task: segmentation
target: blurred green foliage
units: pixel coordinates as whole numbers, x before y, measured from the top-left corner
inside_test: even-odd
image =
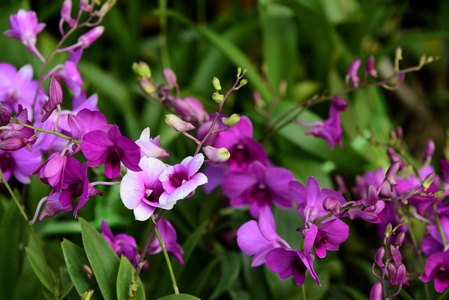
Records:
[[[119,0],[104,20],[105,33],[94,45],[85,51],[79,66],[88,95],[98,93],[100,110],[128,136],[136,140],[144,128],[150,126],[152,137],[160,134],[161,144],[171,155],[167,162],[174,163],[193,153],[196,146],[166,126],[164,120],[164,108],[144,95],[139,89],[131,67],[132,62],[143,60],[149,64],[156,83],[162,83],[161,69],[168,66],[176,72],[182,95],[197,97],[211,113],[216,109],[211,97],[213,90],[211,79],[216,76],[225,90],[232,86],[238,66],[247,68],[249,84],[231,95],[224,108],[225,114],[237,113],[249,116],[254,123],[256,140],[285,111],[315,94],[327,91],[331,93],[344,89],[344,76],[351,61],[358,57],[364,60],[374,54],[379,75],[384,78],[391,73],[395,47],[402,46],[404,59],[400,65],[406,67],[416,65],[421,55],[443,56],[441,60],[407,76],[404,86],[394,93],[377,88],[370,88],[345,96],[349,103],[349,110],[342,114],[344,148],[331,151],[325,141],[304,135],[305,129],[298,125],[290,124],[263,144],[275,165],[290,169],[301,182],[314,175],[323,187],[334,188],[334,175],[342,175],[351,187],[356,175],[389,164],[385,149],[374,147],[358,133],[357,127],[366,132],[371,128],[378,141],[387,141],[389,131],[399,125],[403,127],[408,148],[413,155],[419,157],[427,140],[432,137],[437,145],[436,161],[443,156],[449,117],[448,71],[449,67],[449,1],[337,0],[297,0],[165,1]],[[233,237],[239,226],[249,219],[248,212],[229,208],[218,190],[207,196],[200,190],[195,197],[179,203],[165,215],[174,224],[185,253],[183,268],[174,260],[175,271],[181,291],[206,299],[298,299],[302,294],[301,287],[294,285],[291,279],[283,281],[265,267],[250,268],[250,259],[240,252]],[[306,295],[314,299],[366,299],[373,280],[369,270],[374,252],[380,240],[375,237],[375,226],[351,226],[350,238],[338,252],[316,262],[316,269],[323,285],[319,289],[309,277],[306,281]],[[104,197],[95,197],[80,211],[80,215],[99,228],[102,219],[106,217],[114,233],[125,232],[136,237],[139,245],[143,245],[149,225],[133,221],[133,215],[121,203],[117,187],[103,189]],[[38,47],[45,57],[59,40],[58,26],[61,1],[20,1],[8,0],[0,2],[0,32],[7,31],[9,15],[21,8],[36,10],[40,22],[47,23],[46,31],[38,36]],[[1,281],[8,299],[22,299],[19,294],[27,295],[38,288],[22,251],[1,242]],[[64,236],[81,246],[80,227],[70,213],[58,213],[55,217],[46,219],[35,226],[56,270],[63,265],[62,251],[59,244]],[[140,275],[149,299],[171,294],[171,285],[162,255],[150,258],[148,271]],[[14,64],[18,68],[31,62],[37,76],[42,67],[19,42],[0,35],[0,61]],[[6,197],[1,197],[0,239],[10,235],[18,238],[17,212]],[[295,245],[296,228],[302,225],[295,212],[276,211],[279,232],[291,245]],[[29,190],[26,205],[29,216],[34,210],[43,186],[34,180]],[[328,106],[322,103],[301,116],[305,122],[326,118]],[[259,91],[269,116],[261,115],[255,108],[252,91]],[[25,280],[29,282],[26,291],[14,292],[13,286]],[[52,61],[51,66],[63,62],[66,58],[63,53]],[[68,251],[76,246],[64,242]],[[68,296],[76,300],[76,293]]]

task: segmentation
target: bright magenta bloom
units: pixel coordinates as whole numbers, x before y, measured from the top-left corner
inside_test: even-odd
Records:
[[[17,14],[12,14],[9,21],[11,29],[4,32],[5,35],[10,37],[21,41],[23,45],[27,48],[32,55],[36,53],[37,50],[35,46],[36,42],[36,36],[43,30],[46,25],[43,23],[38,23],[37,14],[33,11],[26,11],[21,8]]]

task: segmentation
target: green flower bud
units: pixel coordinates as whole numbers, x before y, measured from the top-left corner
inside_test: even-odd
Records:
[[[387,238],[391,235],[393,228],[391,223],[389,223],[386,228],[385,231],[385,237]]]
[[[155,92],[156,92],[156,88],[153,83],[145,79],[141,79],[140,81],[139,79],[139,85],[142,90],[146,95],[150,95]]]
[[[204,148],[203,146],[203,151],[210,161],[217,164],[222,163],[228,160],[230,156],[229,152],[226,148],[222,147],[221,148],[217,148],[210,146],[205,146]]]
[[[217,77],[213,77],[212,82],[213,85],[216,90],[220,91],[222,88],[220,82],[220,81]]]
[[[439,191],[435,192],[434,196],[435,198],[439,198],[443,196],[445,192],[444,190],[437,190]]]
[[[240,76],[242,72],[242,68],[240,67],[238,67],[237,72],[237,76],[239,77]]]
[[[151,78],[151,70],[147,63],[140,61],[142,62],[136,63],[135,61],[132,65],[132,69],[136,75],[139,79],[144,78]]]
[[[190,123],[186,122],[182,120],[177,116],[173,114],[167,114],[165,117],[165,121],[167,124],[168,125],[176,131],[181,132],[183,132],[195,129],[195,127]]]
[[[218,104],[224,101],[224,96],[216,92],[214,94],[213,92],[212,99]]]
[[[424,190],[427,190],[433,182],[435,178],[435,172],[433,172],[429,174],[425,179],[423,183],[423,186]]]
[[[226,126],[231,127],[238,123],[240,119],[240,115],[234,113],[228,118],[225,117],[221,118],[221,120]]]

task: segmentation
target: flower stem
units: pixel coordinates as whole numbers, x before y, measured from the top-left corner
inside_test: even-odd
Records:
[[[442,241],[444,248],[445,249],[446,249],[447,243],[444,231],[441,224],[439,217],[437,213],[435,213],[435,216],[436,224],[438,228]],[[435,212],[437,208],[436,203],[437,202],[433,203],[433,208]]]
[[[75,143],[80,145],[81,143],[81,142],[70,137],[60,133],[56,131],[53,131],[40,128],[29,125],[18,120],[17,121],[16,123],[28,128],[30,128],[39,132],[44,132],[50,134],[52,134],[65,139],[68,140],[72,141]]]
[[[176,280],[167,250],[166,249],[165,245],[157,229],[156,222],[156,221],[153,215],[152,218],[152,219],[154,226],[155,224],[154,232],[160,243],[169,271],[173,286],[174,292],[175,294],[179,294],[179,290],[177,285]]]

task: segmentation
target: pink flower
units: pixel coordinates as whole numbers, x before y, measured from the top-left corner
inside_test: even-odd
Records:
[[[5,35],[12,38],[20,40],[22,43],[29,51],[33,56],[37,51],[35,46],[36,42],[36,36],[43,30],[46,25],[43,23],[38,23],[37,14],[33,11],[26,11],[21,8],[17,14],[12,14],[9,21],[11,29],[4,32]]]
[[[120,186],[120,194],[122,201],[127,208],[133,210],[136,220],[144,221],[150,218],[158,207],[168,210],[173,207],[174,203],[170,203],[162,205],[159,200],[160,197],[165,191],[159,177],[166,168],[165,164],[157,159],[144,156],[141,159],[139,165],[142,171],[136,172],[128,170],[127,174],[123,177]]]
[[[168,167],[162,172],[159,178],[163,185],[165,191],[161,196],[159,200],[162,205],[168,205],[176,203],[176,201],[183,199],[192,195],[197,187],[204,184],[208,181],[207,177],[202,173],[197,173],[204,161],[204,156],[200,153],[193,157],[191,156],[187,157],[179,164]]]

